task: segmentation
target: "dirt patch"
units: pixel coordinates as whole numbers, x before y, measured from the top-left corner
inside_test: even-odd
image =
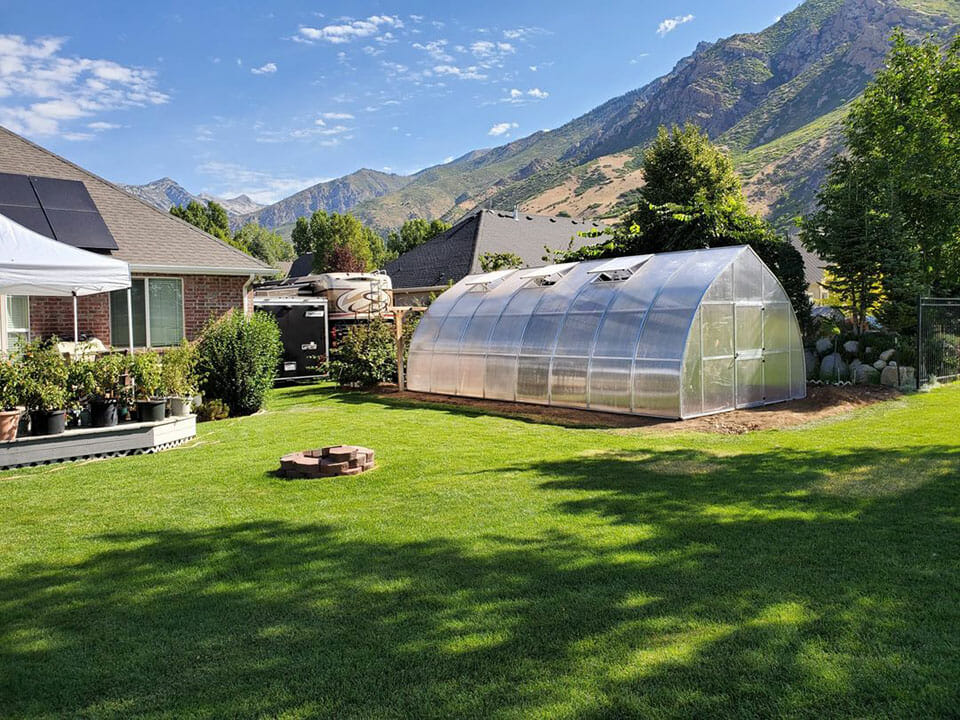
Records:
[[[395,387],[386,386],[378,389],[376,393],[385,399],[399,399],[470,410],[481,413],[520,418],[532,422],[589,428],[605,428],[629,430],[646,428],[669,432],[686,431],[738,434],[761,430],[786,428],[847,413],[855,409],[898,397],[901,393],[894,389],[882,386],[809,386],[807,398],[759,408],[740,410],[681,421],[677,421],[555,407],[439,395],[406,391],[399,393]]]

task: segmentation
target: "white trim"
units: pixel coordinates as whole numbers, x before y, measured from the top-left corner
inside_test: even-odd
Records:
[[[132,273],[167,273],[177,275],[220,275],[237,276],[237,275],[254,277],[261,274],[266,275],[268,268],[262,274],[248,268],[207,267],[199,266],[158,265],[146,264],[136,264],[130,263],[130,269]]]
[[[250,294],[250,289],[255,279],[255,275],[251,274],[248,279],[243,285],[242,288],[241,307],[244,315],[248,315],[253,313],[255,309],[254,307],[250,307],[248,311],[248,297]]]
[[[8,299],[12,297],[24,297],[26,301],[27,312],[26,327],[13,329],[13,332],[25,333],[27,342],[31,339],[30,319],[31,309],[31,304],[29,296],[0,295],[0,353],[7,354],[10,350],[8,336],[11,331],[9,324]]]

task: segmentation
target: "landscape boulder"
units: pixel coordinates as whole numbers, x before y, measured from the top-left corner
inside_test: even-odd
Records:
[[[804,356],[806,372],[806,380],[816,380],[819,366],[818,358],[815,353],[808,349],[804,350]]]
[[[821,338],[817,340],[815,345],[817,353],[822,356],[831,351],[834,346],[834,342],[832,338]]]
[[[851,378],[854,383],[859,384],[878,384],[880,381],[880,372],[870,365],[862,364],[851,370]]]
[[[879,358],[885,362],[889,362],[893,357],[897,351],[894,349],[889,349],[880,353]]]
[[[881,372],[880,381],[882,385],[892,387],[899,387],[899,375],[898,368],[895,366],[887,365]]]
[[[876,370],[881,371],[885,368],[887,363],[883,360],[878,360],[873,363],[873,366]]]
[[[843,344],[843,348],[845,352],[852,355],[856,355],[859,351],[859,342],[855,340],[849,340]]]
[[[840,382],[849,380],[849,368],[847,364],[839,353],[831,353],[823,358],[821,362],[819,377],[823,382]]]

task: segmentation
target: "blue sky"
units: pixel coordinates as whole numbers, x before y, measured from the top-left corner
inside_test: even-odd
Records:
[[[667,71],[700,42],[763,28],[797,5],[799,0],[680,0],[674,4],[648,1],[435,3],[427,2],[62,2],[0,0],[0,123],[116,182],[141,183],[168,175],[192,191],[229,196],[245,191],[262,202],[274,201],[307,185],[367,167],[406,174],[481,147],[487,147],[557,126],[612,97],[638,87]]]

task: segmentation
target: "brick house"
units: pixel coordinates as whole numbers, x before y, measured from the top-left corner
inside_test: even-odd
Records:
[[[162,347],[177,344],[182,338],[195,339],[208,320],[237,307],[252,312],[253,282],[258,275],[275,273],[272,268],[183,221],[132,196],[111,183],[0,126],[0,213],[49,237],[129,262],[132,277],[134,344],[139,347]],[[72,298],[10,296],[0,303],[0,349],[8,349],[18,337],[55,336],[73,338]],[[128,343],[126,291],[79,297],[79,329],[81,336],[97,337],[106,345],[125,347]],[[76,213],[82,222],[67,222],[65,213],[44,204],[42,187],[58,183],[69,188],[81,183],[90,197],[84,197],[87,213]],[[106,242],[84,246],[84,237],[95,237],[98,228]],[[29,189],[36,189],[36,199]]]

